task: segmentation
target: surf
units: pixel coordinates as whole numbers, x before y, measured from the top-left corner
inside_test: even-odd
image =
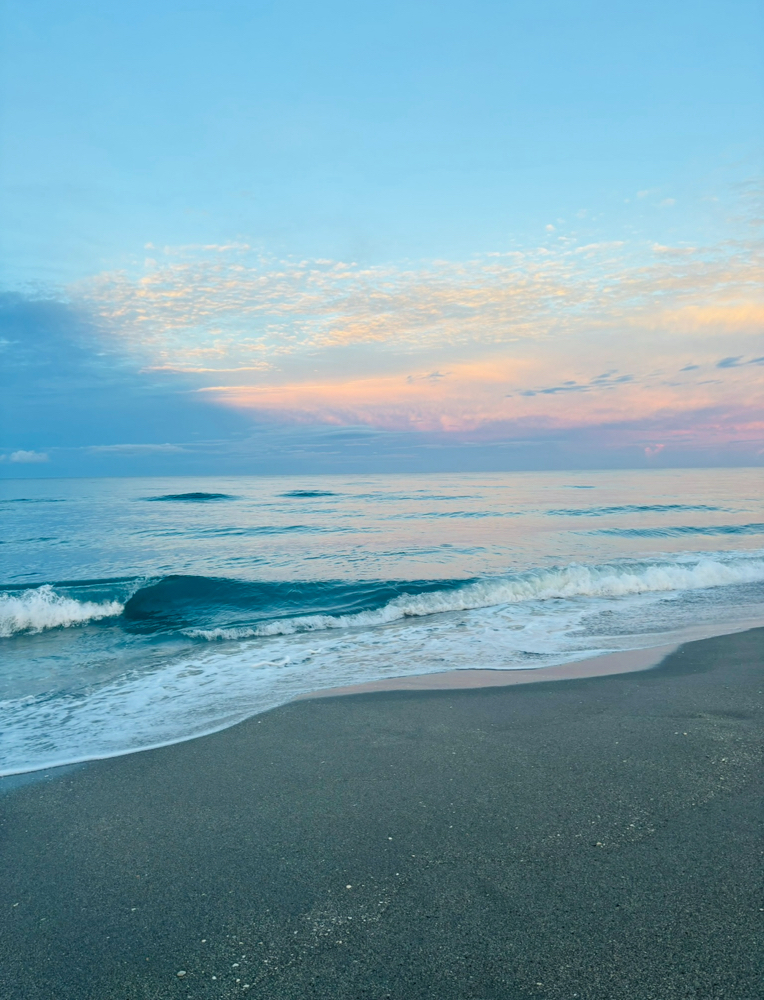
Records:
[[[0,593],[0,638],[116,620],[125,631],[151,636],[176,635],[205,640],[232,640],[326,630],[381,626],[398,620],[530,602],[588,598],[613,599],[638,594],[680,592],[764,581],[764,557],[749,554],[687,554],[648,561],[622,560],[596,565],[574,564],[486,578],[403,581],[252,581],[212,577],[173,575],[158,579],[60,585],[46,584],[37,588]],[[94,601],[93,592],[100,589],[109,595]]]

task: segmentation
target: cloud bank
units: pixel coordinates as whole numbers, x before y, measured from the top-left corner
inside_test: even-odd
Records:
[[[760,337],[764,326],[763,258],[756,242],[730,241],[707,247],[630,247],[623,243],[577,245],[564,238],[529,252],[482,256],[466,262],[439,261],[371,268],[335,261],[277,261],[256,255],[245,245],[185,248],[146,261],[141,275],[104,274],[77,291],[149,370],[195,375],[198,392],[227,407],[326,423],[361,424],[392,430],[475,431],[498,422],[519,420],[568,427],[733,406],[737,415],[729,433],[740,434],[740,413],[761,405]]]
[[[274,260],[242,244],[157,250],[138,269],[100,274],[68,290],[68,302],[4,298],[0,324],[8,407],[4,444],[8,455],[50,456],[51,471],[67,452],[77,468],[210,471],[589,467],[627,464],[749,464],[763,461],[764,391],[762,250],[753,238],[722,241],[708,246],[578,243],[572,237],[551,237],[549,245],[506,254],[371,267],[331,260]],[[44,462],[43,457],[9,458],[11,464]]]

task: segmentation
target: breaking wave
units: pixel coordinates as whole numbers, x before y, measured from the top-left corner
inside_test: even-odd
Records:
[[[615,598],[649,593],[674,592],[764,581],[764,559],[729,560],[708,557],[689,563],[670,562],[646,564],[622,563],[596,567],[577,565],[522,574],[515,577],[424,585],[420,593],[411,593],[411,585],[397,585],[408,590],[379,606],[345,614],[305,614],[276,619],[249,626],[238,625],[188,629],[185,634],[191,637],[209,640],[243,639],[321,630],[380,626],[402,619],[536,601],[578,598]]]
[[[764,581],[764,555],[700,554],[658,558],[652,561],[621,560],[601,565],[575,564],[489,578],[394,581],[253,581],[197,576],[169,576],[157,579],[131,578],[47,585],[27,590],[6,589],[0,593],[0,638],[37,633],[52,629],[86,625],[113,617],[125,635],[160,638],[179,637],[194,640],[234,640],[341,629],[373,628],[406,619],[503,606],[572,599],[616,599],[633,595],[688,591]]]
[[[56,592],[50,584],[17,593],[0,593],[0,637],[9,638],[20,633],[37,633],[50,629],[80,625],[87,622],[120,615],[125,608],[118,600],[108,600],[103,602],[81,601]]]

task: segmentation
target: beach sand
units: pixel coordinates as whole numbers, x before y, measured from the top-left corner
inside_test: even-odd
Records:
[[[1,780],[0,997],[28,1000],[146,1000],[193,997],[480,1000],[540,998],[593,1000],[760,999],[764,993],[764,856],[762,782],[764,629],[686,644],[651,671],[467,690],[381,692],[297,701],[220,733],[161,749],[57,771],[33,781]]]
[[[307,698],[322,698],[382,691],[415,691],[456,690],[564,680],[607,675],[648,669],[660,664],[664,658],[677,649],[676,644],[610,653],[553,666],[530,669],[463,669],[382,679],[349,686],[329,688],[300,696],[300,700]]]

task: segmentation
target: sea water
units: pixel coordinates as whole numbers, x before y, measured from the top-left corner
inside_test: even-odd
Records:
[[[603,653],[653,646],[764,624],[763,470],[715,470],[326,477],[67,480],[5,480],[0,485],[0,773],[17,773],[168,744],[220,729],[308,692],[384,678],[468,668],[506,670],[559,664]]]

